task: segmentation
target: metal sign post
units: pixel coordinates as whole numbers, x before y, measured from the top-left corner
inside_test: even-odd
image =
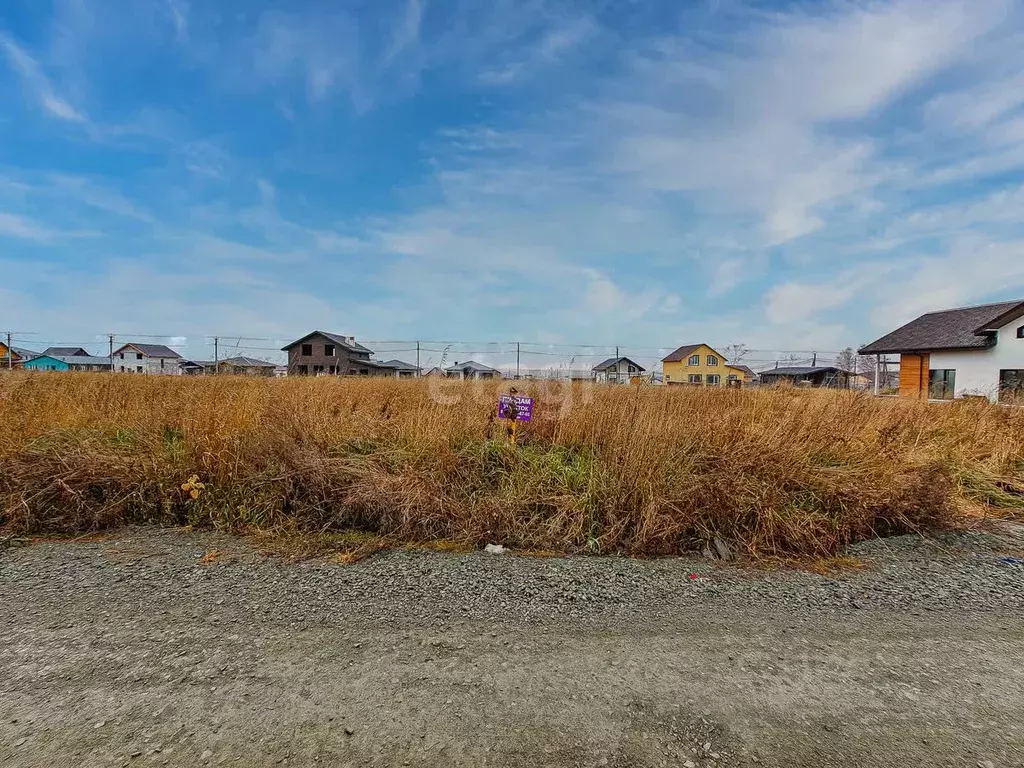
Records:
[[[518,395],[517,390],[513,387],[509,393],[500,395],[498,405],[498,417],[509,422],[508,433],[511,444],[516,445],[518,426],[519,422],[528,422],[532,420],[534,402],[533,398]]]

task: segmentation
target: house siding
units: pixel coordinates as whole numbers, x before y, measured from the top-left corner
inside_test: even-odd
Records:
[[[955,370],[954,397],[983,396],[995,402],[999,397],[1000,375],[1001,370],[1024,370],[1024,339],[1017,338],[1017,330],[1024,322],[1021,318],[1005,325],[997,331],[995,345],[987,348],[966,350],[936,351],[923,355],[901,354],[900,381],[900,395],[921,398],[928,397],[928,372],[932,370]]]
[[[615,365],[604,370],[596,372],[596,377],[598,381],[614,383],[630,383],[632,379],[641,376],[642,372],[638,366],[632,364],[625,360],[620,360]]]
[[[690,384],[689,377],[693,375],[701,375],[700,386],[707,386],[707,378],[710,374],[719,376],[719,383],[713,386],[726,386],[730,373],[740,378],[743,372],[732,368],[727,364],[723,355],[706,345],[701,345],[687,356],[684,360],[676,362],[663,362],[663,375],[665,383],[671,385]],[[698,365],[689,365],[689,357],[694,355],[700,356],[700,361]],[[714,356],[718,361],[717,365],[708,365],[708,356]]]
[[[43,356],[24,362],[24,370],[45,371],[67,371],[71,368],[66,362],[48,357]]]
[[[927,398],[928,385],[929,355],[905,354],[901,356],[900,365],[899,392],[901,396],[922,399]]]

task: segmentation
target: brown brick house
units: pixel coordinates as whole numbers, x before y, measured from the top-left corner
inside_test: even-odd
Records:
[[[341,335],[320,331],[314,331],[282,348],[288,353],[288,375],[360,375],[365,376],[394,375],[394,370],[382,368],[381,364],[371,360],[372,351],[357,342],[354,337]]]

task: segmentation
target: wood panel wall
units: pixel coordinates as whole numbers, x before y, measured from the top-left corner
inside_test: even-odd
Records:
[[[930,359],[930,355],[902,354],[900,362],[900,381],[899,392],[901,396],[912,397],[919,399],[927,399],[928,393],[928,379]]]

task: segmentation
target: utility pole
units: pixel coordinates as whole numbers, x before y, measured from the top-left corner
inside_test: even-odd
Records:
[[[214,374],[219,373],[219,337],[215,336],[214,338],[215,348],[215,353],[214,358],[215,367]]]
[[[418,340],[416,343],[416,359],[417,377],[422,375],[420,359],[420,343]]]
[[[815,352],[817,351],[813,352],[812,363],[812,367],[816,367],[817,353]]]
[[[877,397],[880,393],[880,383],[881,355],[876,353],[874,376],[874,383],[873,394]]]
[[[13,369],[13,351],[11,347],[12,341],[12,335],[9,330],[6,334],[7,364],[7,366],[9,371]]]
[[[518,341],[516,344],[517,348],[516,369],[516,377],[517,381],[520,377],[520,344]]]
[[[109,347],[108,352],[109,356],[110,370],[112,374],[114,371],[114,364],[113,360],[114,348],[114,334],[108,334],[108,341]]]

